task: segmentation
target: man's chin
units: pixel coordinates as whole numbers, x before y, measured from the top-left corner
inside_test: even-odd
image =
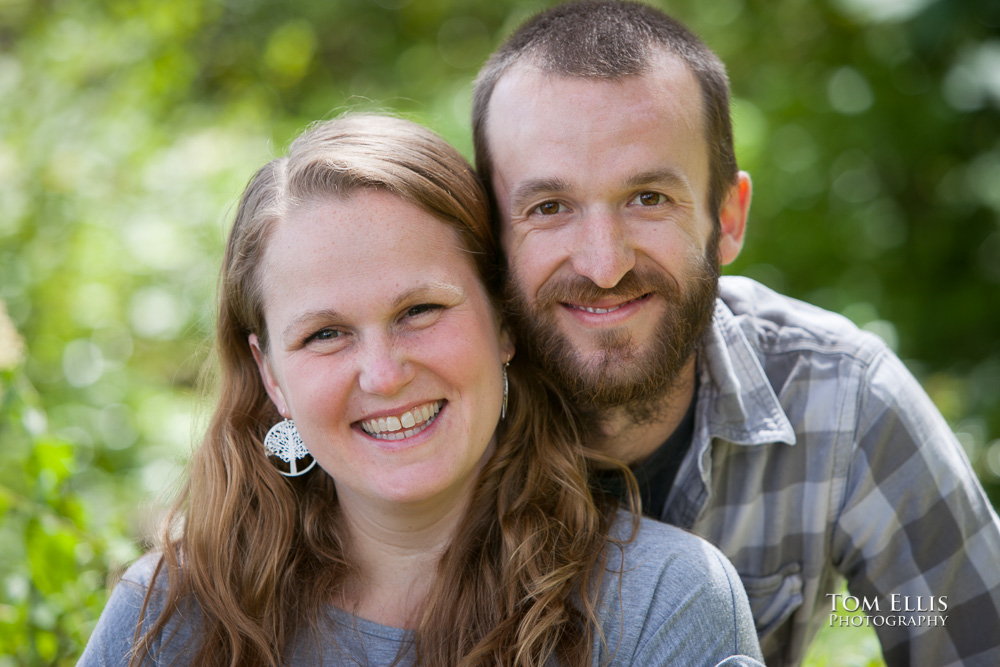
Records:
[[[652,329],[632,327],[619,327],[596,331],[567,330],[564,326],[557,329],[567,354],[578,369],[590,369],[598,373],[602,368],[615,367],[611,370],[620,370],[617,366],[623,363],[632,364],[640,363],[654,355],[655,337],[658,332]]]
[[[634,403],[650,404],[662,400],[669,392],[676,378],[659,367],[654,355],[643,355],[640,351],[615,349],[596,352],[569,359],[554,360],[547,370],[559,379],[561,385],[570,392],[572,399],[582,407],[604,410],[625,407]]]
[[[580,375],[601,375],[606,373],[615,374],[627,374],[621,367],[622,363],[635,364],[641,357],[632,346],[628,349],[616,348],[611,349],[601,348],[596,348],[592,345],[584,347],[574,345],[570,362]]]
[[[592,353],[582,359],[580,357],[565,370],[578,377],[584,382],[597,385],[602,384],[622,385],[632,382],[642,382],[645,375],[643,368],[648,361],[644,356],[633,351],[622,351],[617,350]]]

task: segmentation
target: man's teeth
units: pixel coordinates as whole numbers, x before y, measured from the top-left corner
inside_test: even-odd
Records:
[[[645,294],[643,295],[609,308],[589,307],[575,304],[571,304],[572,307],[586,312],[598,314],[604,314],[615,311],[635,301],[637,301],[648,295]]]
[[[363,421],[360,425],[365,432],[379,439],[388,440],[400,440],[416,434],[425,429],[434,419],[441,408],[443,401],[436,401],[417,407],[398,415]]]
[[[619,305],[611,308],[594,308],[590,307],[576,306],[577,309],[583,310],[590,313],[602,314],[612,312],[621,308],[623,306]]]

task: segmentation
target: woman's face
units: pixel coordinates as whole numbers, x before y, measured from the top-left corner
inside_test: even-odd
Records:
[[[425,211],[392,194],[377,190],[359,190],[346,199],[328,198],[307,202],[276,225],[266,250],[260,276],[269,345],[265,354],[254,335],[249,339],[268,393],[281,414],[293,420],[311,453],[336,482],[339,494],[376,502],[409,503],[456,499],[468,492],[489,447],[499,417],[503,388],[501,367],[514,351],[509,338],[503,332],[473,265],[454,230]]]

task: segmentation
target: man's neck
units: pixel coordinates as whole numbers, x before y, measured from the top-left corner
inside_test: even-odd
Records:
[[[650,412],[650,418],[638,422],[626,407],[614,408],[600,415],[600,429],[603,436],[600,449],[630,465],[641,462],[650,456],[678,428],[695,396],[695,360],[694,356],[680,373],[676,383],[671,389]]]

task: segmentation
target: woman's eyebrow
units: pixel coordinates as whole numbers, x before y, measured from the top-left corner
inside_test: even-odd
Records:
[[[429,281],[405,290],[394,297],[391,303],[392,308],[398,308],[406,303],[423,298],[433,298],[439,300],[445,297],[458,302],[464,298],[465,292],[460,286],[444,281]],[[304,312],[294,317],[282,332],[282,342],[286,344],[297,339],[297,332],[304,326],[315,320],[330,321],[342,321],[346,318],[338,311],[334,309],[317,309]]]
[[[283,344],[287,346],[290,342],[294,342],[298,338],[297,333],[303,326],[315,320],[343,320],[342,316],[338,311],[331,309],[318,309],[299,314],[286,326],[282,332],[281,339]]]
[[[458,285],[448,282],[436,280],[415,286],[404,291],[397,295],[393,300],[392,304],[395,309],[407,303],[424,297],[428,297],[440,300],[445,295],[456,301],[462,300],[465,295],[465,291]]]

